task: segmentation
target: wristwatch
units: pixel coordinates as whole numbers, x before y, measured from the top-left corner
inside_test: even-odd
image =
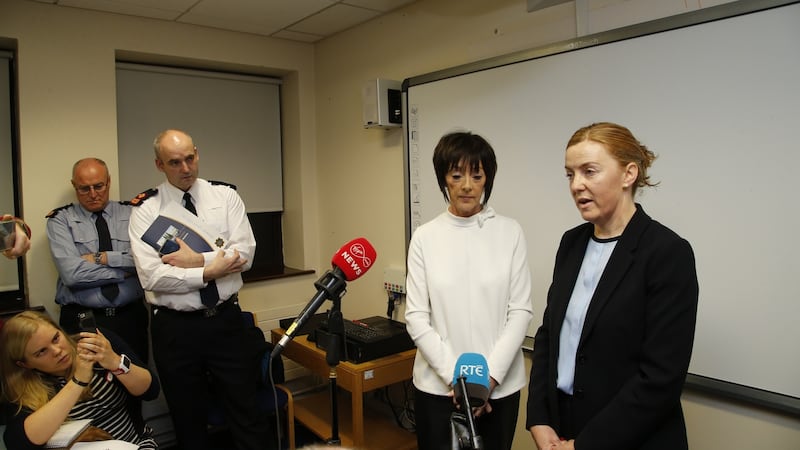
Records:
[[[130,365],[131,367],[131,362],[128,356],[122,354],[118,368],[111,371],[112,375],[118,375],[127,374],[131,370]]]
[[[94,255],[94,260],[95,264],[99,265],[102,264],[102,253],[98,251]]]

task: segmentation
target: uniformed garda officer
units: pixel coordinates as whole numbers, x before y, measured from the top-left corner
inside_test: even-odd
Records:
[[[92,311],[97,325],[115,332],[135,351],[141,360],[148,361],[148,316],[143,290],[136,275],[128,234],[128,226],[131,210],[130,202],[109,202],[110,176],[105,162],[96,158],[85,158],[74,163],[71,182],[75,190],[78,205],[70,204],[56,209],[48,214],[46,230],[54,263],[59,274],[56,291],[56,303],[61,304],[60,324],[67,332],[74,333],[79,330],[79,315],[88,310]]]
[[[199,154],[190,135],[178,130],[166,130],[157,136],[154,143],[156,168],[165,174],[166,181],[134,198],[129,231],[138,274],[145,289],[153,293],[148,298],[152,306],[151,333],[154,359],[170,411],[180,449],[200,450],[209,448],[207,432],[207,400],[209,373],[216,392],[224,396],[226,417],[234,443],[230,446],[240,449],[263,449],[270,441],[265,417],[259,413],[256,404],[257,374],[236,294],[243,284],[240,272],[249,269],[254,255],[256,244],[241,198],[230,185],[212,182],[199,178]],[[148,244],[142,238],[166,208],[173,210],[176,206],[196,215],[212,246],[210,251],[198,252],[179,239],[175,251],[165,252],[162,246]]]

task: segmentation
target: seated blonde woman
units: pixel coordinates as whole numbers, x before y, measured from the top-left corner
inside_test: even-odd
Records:
[[[6,322],[0,331],[0,372],[2,376],[2,393],[4,400],[11,405],[4,438],[7,448],[18,450],[41,448],[67,419],[92,419],[91,425],[108,433],[112,438],[138,444],[140,449],[154,449],[158,446],[151,436],[152,431],[129,410],[131,397],[146,400],[154,399],[160,391],[158,380],[139,360],[126,344],[110,332],[82,332],[74,337],[69,336],[46,314],[30,311],[17,314]]]

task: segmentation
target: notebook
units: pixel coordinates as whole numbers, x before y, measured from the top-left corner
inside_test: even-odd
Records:
[[[81,419],[64,422],[48,441],[45,445],[45,448],[52,449],[66,448],[91,424],[91,419]]]
[[[117,440],[101,440],[103,441],[83,442],[78,442],[72,445],[71,450],[138,450],[139,446],[125,441]]]

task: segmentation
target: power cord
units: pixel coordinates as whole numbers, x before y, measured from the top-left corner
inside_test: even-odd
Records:
[[[397,425],[406,431],[415,432],[415,426],[413,406],[413,401],[409,395],[411,385],[409,380],[401,383],[403,396],[402,404],[399,406],[395,405],[390,390],[390,386],[386,386],[376,392],[379,401],[386,404],[389,408]]]
[[[388,296],[387,315],[389,319],[393,319],[393,314],[395,307],[396,302],[400,299],[400,294],[391,291],[387,291]]]

